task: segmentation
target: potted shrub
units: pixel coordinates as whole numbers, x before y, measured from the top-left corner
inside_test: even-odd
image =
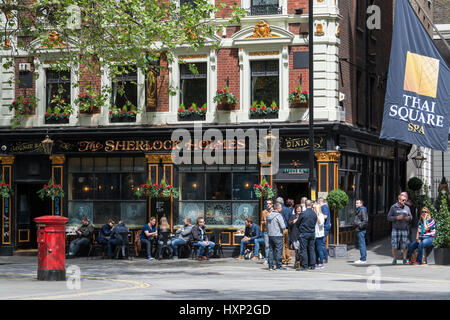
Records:
[[[127,101],[125,105],[121,107],[114,106],[110,109],[109,113],[110,117],[110,122],[112,123],[123,122],[135,122],[136,120],[136,116],[138,112],[138,109],[129,101]]]
[[[228,110],[234,108],[237,102],[237,98],[229,91],[229,87],[226,87],[222,90],[217,90],[216,95],[213,100],[215,102],[218,104],[218,109],[223,109]]]
[[[302,89],[300,85],[299,84],[297,88],[294,92],[290,93],[289,97],[290,107],[293,108],[306,108],[308,105],[308,99],[309,99],[307,90],[302,90]]]
[[[187,110],[183,103],[180,106],[178,110],[178,119],[181,121],[190,121],[201,120],[205,120],[206,117],[207,107],[205,103],[202,107],[198,107],[194,102]]]
[[[254,188],[255,196],[258,198],[266,197],[267,198],[274,198],[275,196],[275,192],[271,184],[270,186],[264,177],[261,183],[262,184],[254,184]]]
[[[54,201],[56,197],[64,197],[64,192],[62,186],[54,183],[54,179],[52,177],[47,184],[44,184],[44,187],[38,191],[37,192],[38,196],[43,200],[46,197],[50,198]]]
[[[251,107],[250,110],[250,118],[257,119],[262,119],[266,118],[269,119],[273,119],[278,118],[279,107],[277,105],[275,101],[274,100],[270,106],[266,106],[264,102],[258,103],[256,100]]]
[[[10,185],[5,183],[4,179],[3,178],[0,182],[0,196],[4,198],[8,198],[12,196],[13,195],[13,191]]]
[[[440,265],[450,265],[450,212],[448,206],[448,195],[445,191],[441,191],[439,198],[440,206],[434,208],[431,212],[432,217],[436,222],[436,236],[433,242],[434,250],[433,248],[435,264]]]
[[[12,119],[11,120],[12,127],[13,129],[20,125],[23,116],[30,115],[34,115],[35,113],[36,108],[37,104],[37,100],[34,96],[26,97],[19,96],[16,100],[13,101],[9,107],[9,111],[15,110],[14,111],[14,115]]]
[[[329,192],[326,200],[330,209],[336,213],[336,210],[342,210],[348,205],[349,201],[348,195],[344,191],[339,189],[336,189]],[[337,226],[336,231],[337,229],[337,244],[329,244],[330,252],[330,256],[337,258],[347,258],[347,244],[339,244],[339,219],[336,219]]]

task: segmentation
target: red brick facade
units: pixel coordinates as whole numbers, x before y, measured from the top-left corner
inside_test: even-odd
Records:
[[[238,55],[238,48],[234,49],[221,49],[218,51],[217,64],[218,69],[217,76],[217,86],[218,90],[222,90],[228,83],[231,93],[238,99],[238,103],[236,104],[235,109],[239,109],[240,93],[240,73]]]
[[[293,59],[294,55],[294,52],[306,52],[309,50],[307,46],[298,46],[290,48],[289,57],[289,93],[295,91],[297,87],[300,83],[301,78],[301,82],[302,90],[307,90],[309,94],[309,69],[294,69]]]
[[[309,7],[309,1],[307,0],[289,0],[287,1],[288,5],[288,14],[295,14],[295,10],[298,9],[303,9],[303,14],[308,14],[309,10],[308,5]]]

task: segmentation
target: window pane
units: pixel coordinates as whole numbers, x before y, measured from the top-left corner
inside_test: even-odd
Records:
[[[113,105],[120,108],[124,106],[128,101],[135,106],[137,106],[137,86],[136,82],[126,81],[121,82],[113,84]]]
[[[183,222],[184,218],[190,217],[192,221],[190,222],[194,225],[195,224],[198,217],[204,217],[204,203],[200,202],[192,203],[188,203],[180,202],[179,205],[180,206],[178,219],[176,223],[179,225],[183,225]]]
[[[120,158],[116,157],[114,158],[109,158],[108,161],[108,171],[111,172],[115,172],[120,171]]]
[[[207,173],[206,175],[207,179],[206,184],[206,200],[231,200],[231,173]]]
[[[147,219],[146,206],[146,201],[138,201],[134,202],[121,202],[121,218],[125,223],[129,227],[140,227],[145,224]]]
[[[105,172],[107,169],[107,165],[106,158],[100,157],[101,158],[98,157],[94,158],[95,166],[95,171],[98,172]]]
[[[191,106],[194,103],[199,107],[203,106],[207,101],[207,83],[206,79],[186,79],[181,81],[181,88],[182,90],[181,101],[185,106],[187,108]]]
[[[69,169],[68,167],[69,172],[80,171],[80,158],[69,158]]]
[[[266,105],[270,105],[274,100],[279,106],[279,85],[278,60],[273,60],[269,61],[255,61],[251,62],[252,78],[251,77],[252,97],[252,105],[256,100],[259,104],[262,100]]]
[[[180,190],[182,200],[204,200],[204,173],[181,173],[180,176]]]
[[[259,214],[259,204],[256,202],[252,203],[233,203],[233,210],[232,225],[236,227],[244,227],[245,225],[245,219],[248,217],[252,217],[254,223],[260,224],[259,223],[260,219]]]
[[[258,179],[259,177],[257,173],[234,173],[233,178],[233,200],[255,200],[257,199],[254,193],[253,189],[253,185],[259,183]]]
[[[85,202],[69,201],[69,213],[68,218],[69,220],[67,224],[69,225],[73,225],[80,226],[81,224],[81,220],[83,217],[87,217],[92,224],[93,220],[93,203],[91,202]]]
[[[114,202],[108,201],[110,202],[95,202],[93,203],[94,219],[94,224],[98,225],[102,225],[106,223],[109,219],[113,219],[117,222],[120,220],[121,216],[120,212],[121,210],[120,206],[120,202]]]
[[[146,163],[145,158],[143,157],[136,157],[138,158],[134,158],[134,171],[142,172],[145,171]]]
[[[84,173],[74,173],[69,175],[70,182],[71,188],[71,196],[69,193],[69,200],[85,200],[94,199],[94,193],[96,184],[95,183],[95,179],[93,175]]]
[[[81,158],[81,171],[86,172],[90,172],[94,170],[94,162],[93,158]]]
[[[97,188],[96,199],[107,199],[116,200],[120,199],[120,174],[108,174],[96,174],[97,182]]]
[[[126,174],[122,174],[121,193],[121,199],[127,200],[136,199],[135,195],[136,187],[138,187],[142,184],[146,183],[146,177],[145,173],[139,174],[130,173]]]
[[[208,202],[204,205],[206,205],[205,223],[208,225],[218,225],[223,226],[232,224],[232,211],[231,202]]]
[[[133,158],[121,158],[121,171],[124,171],[129,172],[133,171]]]

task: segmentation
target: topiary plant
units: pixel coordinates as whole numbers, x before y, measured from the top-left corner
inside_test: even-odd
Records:
[[[349,200],[348,195],[344,191],[339,189],[335,189],[328,193],[326,200],[331,210],[332,209],[342,209],[346,207],[349,202]]]
[[[423,185],[423,181],[420,179],[416,177],[411,177],[413,178],[409,179],[407,184],[409,189],[411,189],[413,191],[417,191],[421,190],[421,189]]]

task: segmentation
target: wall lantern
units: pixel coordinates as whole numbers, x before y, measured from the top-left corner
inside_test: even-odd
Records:
[[[413,160],[414,164],[417,169],[421,169],[424,161],[427,160],[422,154],[420,150],[420,148],[418,148],[418,150],[415,156],[411,158]]]
[[[45,154],[50,155],[52,154],[52,149],[54,142],[54,141],[50,139],[48,135],[46,135],[45,139],[41,142],[42,144],[43,150]]]

